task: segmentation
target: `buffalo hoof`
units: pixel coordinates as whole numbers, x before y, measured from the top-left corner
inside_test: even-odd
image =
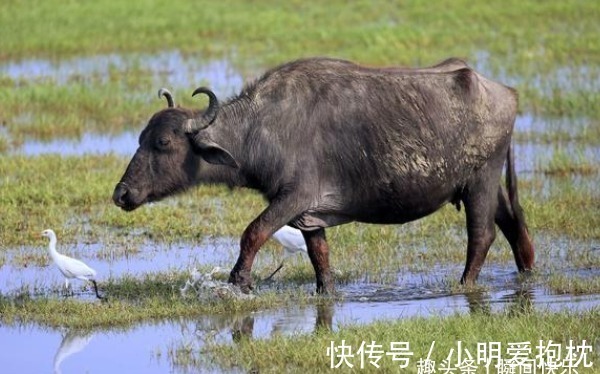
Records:
[[[535,274],[535,270],[533,269],[525,269],[518,272],[518,279],[524,281],[525,281],[532,278]]]
[[[248,294],[253,290],[252,281],[252,277],[249,271],[242,270],[238,272],[234,271],[231,272],[228,282],[233,284],[239,287],[243,293]]]
[[[335,294],[335,290],[333,286],[326,287],[320,286],[322,287],[317,287],[316,292],[317,294],[325,296],[332,296]]]
[[[317,286],[316,293],[322,295],[333,296],[335,292],[334,283],[331,278],[330,275],[329,277],[325,277],[325,280],[317,280]]]

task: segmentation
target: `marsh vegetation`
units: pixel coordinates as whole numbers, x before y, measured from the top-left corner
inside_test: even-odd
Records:
[[[551,340],[565,344],[571,340],[592,342],[596,371],[600,361],[598,310],[600,303],[600,27],[600,2],[563,1],[453,2],[442,9],[427,1],[391,2],[235,2],[60,2],[52,0],[28,2],[10,1],[0,8],[0,234],[0,341],[5,347],[10,336],[58,336],[60,330],[100,336],[109,351],[111,334],[132,334],[134,342],[144,341],[140,336],[165,329],[174,340],[167,346],[156,342],[155,369],[182,372],[201,370],[281,372],[285,368],[297,371],[326,371],[330,367],[326,351],[330,341],[356,343],[372,339],[383,345],[400,338],[410,341],[416,355],[425,356],[432,339],[445,354],[459,339],[467,343]],[[373,65],[426,66],[450,56],[462,57],[487,76],[517,88],[521,101],[514,140],[521,198],[537,251],[536,271],[528,277],[518,277],[507,241],[499,234],[488,257],[478,287],[466,290],[458,284],[466,249],[465,216],[450,206],[423,220],[401,226],[351,224],[327,230],[339,293],[332,301],[313,296],[314,273],[307,259],[289,262],[272,283],[259,285],[253,300],[183,298],[179,290],[195,268],[205,273],[214,266],[231,267],[237,254],[239,236],[247,225],[266,205],[254,192],[207,185],[127,214],[111,204],[111,192],[137,145],[137,136],[151,114],[165,106],[155,95],[158,88],[167,85],[182,106],[200,107],[189,95],[199,85],[211,86],[221,98],[232,94],[268,67],[294,58],[319,55],[335,56]],[[38,234],[49,227],[59,234],[59,250],[86,261],[98,271],[101,291],[109,296],[109,303],[94,302],[91,289],[83,286],[75,297],[65,299],[58,293],[62,284],[46,255],[46,243]],[[254,267],[254,279],[262,279],[278,265],[282,248],[269,241]],[[296,308],[306,311],[296,333],[277,333],[275,319]],[[41,339],[39,350],[53,350],[47,339]],[[320,329],[323,319],[332,329]]]

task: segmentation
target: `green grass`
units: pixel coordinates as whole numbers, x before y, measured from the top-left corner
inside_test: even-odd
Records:
[[[8,1],[0,19],[1,33],[7,36],[0,45],[2,60],[34,56],[49,57],[74,55],[138,51],[157,51],[171,45],[188,52],[200,51],[212,55],[228,55],[234,51],[240,56],[253,56],[256,62],[273,62],[303,54],[332,54],[365,59],[369,62],[385,63],[396,62],[405,64],[439,59],[449,54],[464,55],[486,50],[496,55],[512,54],[515,61],[544,69],[559,63],[598,63],[597,18],[599,7],[595,2],[567,1],[543,2],[513,0],[507,3],[458,1],[443,7],[433,7],[426,1],[419,0],[400,3],[361,1],[354,2],[332,1],[326,5],[315,2],[293,1],[284,3],[273,1],[254,3],[239,1],[212,2],[202,1],[191,3],[185,1],[155,2],[150,0],[119,4],[109,1],[86,3],[71,1],[66,3],[54,1]]]
[[[597,37],[600,30],[597,20],[600,6],[592,1],[553,1],[545,2],[512,0],[508,3],[458,1],[441,7],[432,7],[428,1],[418,0],[400,3],[360,1],[351,4],[338,0],[326,3],[293,1],[282,3],[270,0],[251,4],[243,1],[207,2],[172,1],[166,4],[149,0],[120,4],[105,0],[91,3],[49,1],[8,1],[0,17],[0,62],[43,57],[55,62],[74,57],[119,54],[127,61],[135,53],[156,53],[174,50],[198,60],[198,64],[216,59],[230,60],[245,79],[255,77],[271,66],[299,57],[326,55],[356,60],[366,64],[420,66],[436,63],[452,55],[468,59],[474,66],[482,66],[488,75],[515,86],[520,92],[522,110],[546,117],[585,118],[588,122],[600,119],[600,81],[600,42]],[[86,76],[74,75],[58,86],[52,78],[39,80],[0,78],[0,122],[5,123],[12,139],[0,139],[0,151],[29,138],[76,137],[87,131],[117,132],[126,129],[138,129],[159,106],[154,98],[157,87],[153,77],[164,73],[150,70],[141,63],[126,69],[111,65],[106,76],[95,71]],[[215,82],[190,81],[185,87],[171,87],[184,104],[190,103],[189,94],[196,86]],[[593,131],[585,134],[598,142],[600,133]]]
[[[2,95],[3,103],[0,115],[12,119],[6,123],[14,142],[20,143],[29,138],[47,140],[55,137],[76,138],[87,132],[104,132],[117,133],[125,130],[138,129],[148,118],[150,111],[160,109],[158,100],[152,102],[153,107],[147,104],[154,95],[141,96],[125,95],[124,93],[142,89],[142,82],[135,85],[112,81],[104,85],[98,80],[93,85],[75,82],[65,85],[56,85],[53,81],[37,82],[27,82],[20,84],[18,90],[6,90]],[[16,85],[11,82],[4,87]]]
[[[239,189],[230,191],[225,188],[205,186],[193,189],[182,195],[151,206],[146,206],[128,214],[113,205],[111,199],[112,191],[127,163],[127,159],[115,156],[98,156],[66,157],[45,155],[37,157],[12,156],[0,158],[0,169],[7,172],[1,177],[0,202],[3,207],[3,219],[0,223],[0,250],[19,245],[39,245],[38,233],[46,227],[53,227],[66,243],[78,240],[103,241],[138,230],[145,232],[137,240],[150,238],[155,241],[197,241],[206,236],[238,237],[248,224],[266,205],[262,198],[252,191]],[[350,225],[329,229],[329,236],[338,248],[344,248],[344,256],[354,252],[362,261],[363,254],[384,263],[394,254],[401,254],[410,263],[416,261],[462,261],[465,246],[464,213],[448,206],[433,215],[417,222],[401,226]],[[521,194],[529,225],[533,233],[540,230],[586,239],[600,238],[600,216],[593,207],[600,205],[598,192],[583,185],[573,184],[570,176],[574,171],[564,170],[568,177],[555,179],[551,188],[536,182],[521,181]],[[499,233],[498,242],[505,241]],[[428,248],[438,248],[433,254]],[[371,248],[377,251],[364,250]]]
[[[177,317],[189,318],[209,314],[233,314],[242,312],[247,313],[267,308],[288,307],[292,305],[305,305],[315,298],[300,291],[290,289],[284,292],[266,291],[261,293],[260,297],[239,300],[231,298],[221,299],[212,297],[206,298],[182,297],[179,290],[189,277],[189,273],[163,273],[148,275],[141,278],[125,277],[100,283],[100,290],[109,300],[105,302],[95,301],[85,302],[76,297],[67,298],[59,296],[62,290],[59,286],[53,293],[34,297],[27,289],[8,295],[0,295],[0,320],[4,324],[22,324],[35,323],[51,327],[66,326],[85,329],[127,326],[144,321],[161,320]]]
[[[558,186],[566,186],[559,189],[554,190],[549,193],[543,190],[533,190],[539,194],[529,199],[524,199],[523,204],[525,210],[528,224],[535,237],[535,232],[542,230],[565,235],[573,238],[588,239],[598,238],[600,234],[600,217],[598,213],[600,206],[600,196],[597,191],[591,191],[573,185],[568,186],[563,183],[556,183],[556,180],[551,180]],[[569,177],[566,182],[572,182]]]
[[[39,232],[48,227],[54,228],[59,236],[59,246],[67,250],[72,243],[103,243],[103,249],[92,255],[98,258],[118,252],[133,259],[139,254],[138,245],[146,243],[199,243],[206,237],[227,237],[238,238],[248,223],[264,208],[265,204],[257,194],[244,190],[231,191],[221,187],[202,187],[152,206],[146,206],[128,214],[114,206],[110,200],[112,189],[126,163],[124,158],[113,156],[61,157],[57,156],[24,157],[0,158],[0,167],[8,172],[1,181],[0,202],[4,208],[3,218],[0,222],[0,253],[6,253],[2,261],[18,268],[22,264],[45,266],[49,262],[44,252],[20,252],[15,255],[13,249],[24,245],[45,248],[47,243],[39,237]],[[331,247],[331,262],[337,273],[337,283],[342,284],[367,277],[371,282],[393,285],[399,272],[409,271],[423,275],[423,282],[435,282],[429,287],[459,292],[462,287],[456,284],[459,273],[431,279],[431,269],[435,266],[462,268],[465,259],[466,233],[464,226],[464,213],[448,206],[439,212],[420,221],[400,226],[351,224],[329,229],[328,236]],[[537,249],[537,263],[541,270],[552,268],[556,262],[577,269],[598,267],[598,257],[593,255],[591,244],[600,237],[598,210],[589,208],[598,203],[598,193],[575,185],[567,178],[551,188],[534,182],[522,181],[521,196]],[[314,272],[308,261],[304,259],[287,265],[285,271],[276,278],[285,286],[314,282]],[[499,233],[486,263],[512,265],[512,254],[503,236]],[[107,285],[109,293],[114,293],[127,304],[132,296],[120,294],[130,280],[115,278]],[[255,279],[265,278],[278,262],[274,260],[269,265],[255,266]],[[146,289],[133,292],[148,297],[142,304],[155,306],[151,301],[157,290],[145,284]],[[270,241],[261,252],[273,251],[277,247]],[[51,300],[38,308],[42,309],[61,301]],[[555,258],[557,252],[564,252],[566,257]],[[598,287],[590,287],[589,292],[596,292]],[[553,290],[555,282],[546,286]],[[137,319],[149,312],[145,309]],[[38,322],[46,321],[40,314]],[[230,248],[236,254],[238,247]],[[117,315],[114,319],[129,317]],[[38,300],[31,300],[37,306]],[[172,291],[172,283],[167,288]]]
[[[435,342],[430,359],[435,361],[438,368],[454,349],[451,363],[456,364],[459,340],[462,348],[468,350],[473,359],[477,360],[478,344],[500,343],[502,359],[511,358],[507,350],[510,344],[528,342],[531,349],[531,359],[535,357],[540,340],[545,344],[552,342],[562,345],[563,353],[571,340],[576,347],[586,341],[588,363],[593,362],[592,368],[584,368],[582,363],[578,368],[580,373],[595,373],[600,362],[600,355],[597,349],[600,326],[597,322],[600,317],[600,310],[594,310],[582,313],[564,312],[557,313],[509,309],[498,313],[475,313],[468,315],[453,315],[446,317],[414,318],[392,321],[377,322],[366,326],[346,326],[334,332],[324,330],[312,335],[292,336],[277,336],[272,338],[256,340],[243,339],[234,345],[214,345],[211,350],[212,356],[224,368],[240,368],[246,371],[275,373],[282,372],[330,372],[332,363],[331,358],[327,356],[327,347],[339,347],[344,343],[356,355],[347,359],[354,367],[354,371],[360,371],[360,355],[357,351],[362,342],[378,344],[384,352],[390,352],[390,342],[408,342],[411,355],[408,367],[401,372],[416,372],[419,359],[426,359],[434,340]],[[397,372],[399,363],[392,361],[390,356],[383,355],[378,369],[371,365],[368,354],[365,354],[365,372]],[[349,372],[350,368],[343,363],[338,370]],[[479,363],[477,373],[486,371]],[[334,358],[333,365],[338,364],[340,359]],[[191,356],[199,353],[190,351]],[[464,350],[461,357],[466,358]]]
[[[300,57],[323,55],[345,58],[376,66],[393,65],[421,66],[436,63],[452,55],[464,58],[487,75],[519,89],[521,113],[533,116],[538,123],[514,136],[519,144],[540,143],[559,150],[547,159],[532,154],[538,162],[531,173],[519,177],[521,199],[537,249],[538,268],[531,281],[553,293],[598,294],[597,275],[585,276],[576,271],[592,272],[600,266],[594,247],[600,238],[599,168],[583,154],[563,151],[573,144],[594,148],[600,146],[600,3],[596,1],[457,1],[441,5],[422,0],[398,2],[362,1],[217,2],[176,0],[168,2],[60,1],[9,1],[0,6],[0,65],[41,60],[56,64],[115,54],[128,63],[109,67],[107,73],[91,70],[89,74],[35,79],[0,76],[0,266],[46,265],[45,253],[14,252],[16,248],[48,245],[37,236],[45,227],[57,230],[60,246],[75,243],[104,243],[110,247],[93,255],[103,260],[109,252],[135,259],[142,243],[197,243],[208,237],[238,238],[249,222],[265,208],[265,202],[254,192],[206,186],[127,214],[111,204],[111,193],[130,159],[112,155],[69,157],[50,155],[32,157],[12,154],[27,140],[77,139],[87,132],[107,134],[140,130],[152,114],[166,105],[156,98],[156,90],[173,72],[145,65],[144,56],[174,51],[193,62],[186,73],[190,81],[170,88],[181,105],[200,108],[205,102],[190,98],[191,90],[200,85],[216,86],[213,76],[197,77],[206,62],[227,60],[245,81],[254,78],[271,66]],[[280,337],[251,342],[244,340],[234,347],[212,347],[221,368],[238,367],[266,372],[297,371],[310,372],[329,371],[325,350],[331,340],[355,345],[370,338],[384,344],[400,339],[409,340],[417,355],[425,355],[432,338],[437,340],[436,361],[459,340],[472,344],[476,342],[552,339],[562,341],[598,338],[598,311],[549,313],[514,308],[502,313],[412,319],[361,326],[343,326],[337,331],[298,337]],[[124,327],[142,321],[232,313],[322,302],[297,288],[314,280],[313,270],[306,259],[287,265],[277,278],[282,290],[264,292],[251,301],[208,302],[180,297],[178,291],[188,273],[109,278],[100,285],[110,298],[109,304],[56,297],[59,287],[36,296],[36,284],[9,295],[0,295],[0,321],[5,324],[34,323],[55,327]],[[351,224],[328,229],[332,263],[339,284],[364,279],[384,285],[395,284],[399,272],[422,274],[424,287],[451,293],[465,293],[452,272],[464,265],[466,243],[465,216],[449,206],[428,218],[402,226]],[[485,264],[513,265],[512,254],[500,232]],[[197,352],[176,346],[171,353],[176,362],[198,362]],[[254,268],[255,279],[266,276],[272,264]],[[281,251],[270,241],[264,251]],[[575,269],[576,275],[561,274],[566,268]],[[440,265],[444,275],[431,276]],[[384,371],[394,371],[388,361]],[[549,269],[560,275],[548,276]]]
[[[556,274],[551,276],[548,281],[548,285],[551,291],[558,294],[573,294],[577,295],[594,294],[600,293],[600,277],[581,277],[579,276],[571,277],[560,274]]]
[[[552,155],[550,159],[545,164],[547,165],[539,165],[538,170],[548,175],[559,175],[563,176],[568,175],[580,175],[595,174],[600,171],[600,166],[594,162],[589,160],[582,150],[569,151],[559,147]]]

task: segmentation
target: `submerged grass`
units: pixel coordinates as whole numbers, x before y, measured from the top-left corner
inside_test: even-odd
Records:
[[[484,345],[488,352],[495,342],[500,348],[498,353],[503,360],[511,358],[511,345],[513,350],[518,342],[531,349],[527,355],[532,361],[539,352],[538,346],[554,343],[562,346],[560,363],[565,358],[566,348],[569,344],[574,348],[586,346],[578,351],[586,353],[588,368],[581,362],[576,369],[581,373],[595,373],[600,362],[600,353],[597,349],[600,326],[597,322],[600,317],[600,310],[592,310],[584,313],[564,312],[556,313],[509,309],[498,313],[476,313],[468,315],[454,315],[446,317],[414,318],[396,321],[380,321],[367,326],[346,326],[335,332],[323,330],[315,334],[289,337],[281,336],[258,340],[242,339],[234,345],[213,345],[210,349],[212,358],[224,368],[240,368],[246,371],[267,372],[329,372],[337,364],[341,370],[351,370],[346,361],[357,371],[361,369],[361,357],[366,372],[398,372],[401,361],[395,361],[385,352],[392,352],[391,344],[395,342],[407,342],[408,348],[403,351],[413,353],[402,357],[410,360],[402,372],[424,372],[418,370],[419,360],[432,359],[436,368],[441,368],[447,358],[446,365],[458,372],[458,367],[467,363],[458,361],[459,355],[466,359],[470,355],[478,372],[485,372],[484,364],[478,361],[480,344]],[[383,351],[377,367],[371,364],[378,355],[377,350]],[[368,344],[375,345],[373,355],[369,355]],[[331,348],[335,349],[333,356],[326,353]],[[362,355],[359,348],[364,341]],[[492,365],[491,370],[496,372]]]
[[[590,277],[572,276],[568,276],[561,274],[553,274],[548,280],[548,286],[551,291],[558,294],[573,294],[577,295],[594,294],[600,293],[600,276]]]
[[[139,276],[118,276],[99,283],[101,292],[110,298],[108,303],[86,302],[80,297],[65,299],[61,296],[62,283],[50,289],[34,285],[0,296],[0,314],[5,322],[33,322],[53,326],[75,326],[88,328],[98,326],[123,325],[148,319],[157,319],[178,316],[195,316],[205,314],[224,314],[270,308],[278,308],[315,302],[320,299],[312,296],[314,288],[314,272],[307,258],[303,256],[286,262],[283,271],[278,274],[273,282],[262,282],[279,263],[277,254],[272,261],[258,260],[253,269],[256,298],[248,301],[222,300],[201,300],[189,295],[182,297],[180,290],[190,276],[188,270],[172,270]],[[500,287],[514,288],[515,281],[524,286],[546,289],[553,293],[588,294],[600,294],[597,269],[600,262],[596,247],[588,243],[568,240],[548,235],[538,242],[536,269],[531,275],[515,278],[513,274],[506,278],[507,285],[503,286],[501,281],[490,281],[490,277],[506,277],[509,272],[516,272],[511,253],[506,244],[501,251],[493,248],[482,271],[483,278],[477,286],[468,288],[458,283],[464,262],[464,246],[451,258],[436,258],[437,248],[421,252],[421,256],[409,256],[411,250],[418,252],[418,248],[405,247],[397,253],[393,251],[397,245],[394,240],[384,248],[358,250],[340,247],[332,251],[333,275],[338,288],[355,282],[399,289],[408,287],[446,295],[489,292]],[[70,314],[55,313],[63,302],[69,304]],[[398,231],[382,230],[382,236],[394,237]],[[274,250],[274,243],[268,243],[262,253]],[[206,274],[211,266],[200,266],[200,274]],[[340,227],[331,237],[345,236]],[[216,278],[224,283],[228,279],[225,273]],[[13,267],[19,265],[13,257],[7,257]],[[89,308],[98,308],[96,314],[87,315]],[[369,232],[359,226],[357,231]],[[92,294],[90,288],[86,286],[87,294]]]
[[[132,84],[120,80],[105,82],[98,80],[94,83],[76,82],[58,86],[53,80],[39,81],[27,81],[19,84],[19,90],[10,90],[2,95],[3,103],[0,112],[0,118],[4,118],[13,143],[18,144],[29,138],[47,140],[59,136],[65,138],[78,138],[86,132],[105,132],[114,133],[141,128],[151,112],[158,110],[160,106],[154,95],[155,89],[146,86],[140,76],[140,82]],[[147,95],[115,94],[120,93],[143,92],[147,90]],[[17,84],[11,82],[0,86],[6,89]]]
[[[161,320],[175,317],[191,317],[210,314],[223,314],[248,313],[262,309],[308,304],[314,297],[301,291],[290,289],[284,292],[264,291],[259,296],[251,299],[182,297],[180,291],[189,275],[184,273],[151,274],[141,278],[128,277],[101,283],[100,290],[108,299],[104,302],[97,300],[86,302],[73,297],[67,298],[61,297],[57,298],[45,296],[34,297],[28,292],[23,292],[12,295],[0,295],[0,321],[5,324],[25,324],[33,322],[52,327],[68,326],[74,328],[88,328],[125,326],[142,321]]]
[[[568,0],[542,2],[514,0],[501,3],[459,0],[439,7],[423,0],[396,2],[371,1],[287,2],[204,1],[74,2],[9,0],[0,13],[0,70],[45,59],[52,65],[67,58],[116,54],[128,60],[132,53],[157,53],[174,50],[204,62],[226,58],[245,80],[257,76],[268,67],[294,58],[323,55],[352,59],[374,66],[391,65],[424,66],[454,55],[465,59],[487,75],[519,89],[521,110],[557,122],[515,134],[518,141],[558,145],[575,142],[593,147],[600,144],[600,38],[600,2]],[[55,228],[63,245],[78,242],[128,243],[123,251],[135,258],[137,245],[146,241],[196,243],[207,237],[239,237],[245,228],[267,205],[256,193],[208,186],[193,189],[182,195],[126,214],[111,204],[111,193],[129,159],[111,155],[72,157],[49,155],[36,157],[8,154],[29,139],[76,138],[87,132],[116,133],[125,130],[138,131],[152,114],[166,105],[156,98],[156,84],[174,73],[134,64],[126,68],[112,66],[107,73],[91,71],[89,75],[68,74],[64,79],[51,75],[39,79],[0,77],[0,265],[44,260],[5,255],[10,249],[23,246],[47,246],[37,235],[44,228]],[[432,340],[437,340],[433,358],[441,362],[460,339],[471,349],[478,342],[556,341],[565,344],[570,340],[599,339],[598,310],[581,313],[509,310],[504,313],[462,315],[377,323],[367,326],[346,326],[308,336],[280,337],[258,341],[241,340],[236,346],[215,346],[211,348],[220,366],[267,372],[299,371],[316,373],[330,370],[326,350],[332,340],[357,347],[363,339],[388,346],[391,341],[409,341],[416,357],[425,357]],[[305,258],[278,276],[284,290],[266,291],[253,300],[212,302],[180,297],[179,290],[188,275],[184,272],[112,279],[100,286],[110,299],[108,303],[32,295],[28,289],[9,295],[0,295],[0,321],[7,324],[33,322],[56,327],[124,326],[141,321],[212,314],[226,314],[320,302],[296,286],[314,282],[314,272]],[[599,263],[591,244],[600,238],[600,196],[597,188],[599,167],[582,156],[560,151],[520,181],[521,200],[536,244],[542,270],[554,263],[580,269],[598,269]],[[327,230],[338,283],[363,279],[390,285],[400,268],[426,272],[438,265],[461,267],[464,263],[466,240],[464,213],[448,207],[427,218],[401,227],[351,224]],[[600,293],[596,277],[536,275],[536,282],[545,282],[553,293]],[[200,108],[204,104],[190,97],[191,90],[202,83],[213,87],[217,83],[192,71],[184,87],[170,87],[181,105]],[[487,262],[513,262],[510,250],[499,233]],[[464,291],[456,279],[445,276],[427,287],[440,287],[451,293]],[[173,349],[179,360],[198,353],[188,349]],[[392,361],[383,359],[384,371],[397,371]],[[264,269],[256,269],[255,278],[262,278]],[[566,236],[568,244],[554,244]],[[596,347],[593,360],[600,363]]]
[[[582,150],[570,151],[560,148],[553,153],[551,158],[545,166],[538,166],[538,170],[547,175],[558,175],[562,176],[569,175],[589,175],[598,173],[600,170],[600,166],[596,163],[588,159]]]

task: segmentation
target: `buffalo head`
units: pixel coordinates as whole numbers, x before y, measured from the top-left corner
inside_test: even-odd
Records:
[[[211,130],[219,111],[218,101],[214,93],[207,88],[201,87],[194,91],[193,96],[200,93],[206,94],[209,98],[209,106],[202,112],[176,107],[171,93],[165,89],[159,89],[159,97],[165,96],[169,107],[154,114],[139,137],[139,146],[120,181],[116,185],[113,195],[113,200],[116,205],[127,211],[131,211],[148,202],[156,201],[182,191],[198,182],[201,177],[203,162],[226,165],[236,168],[237,164],[230,153],[212,140]]]

